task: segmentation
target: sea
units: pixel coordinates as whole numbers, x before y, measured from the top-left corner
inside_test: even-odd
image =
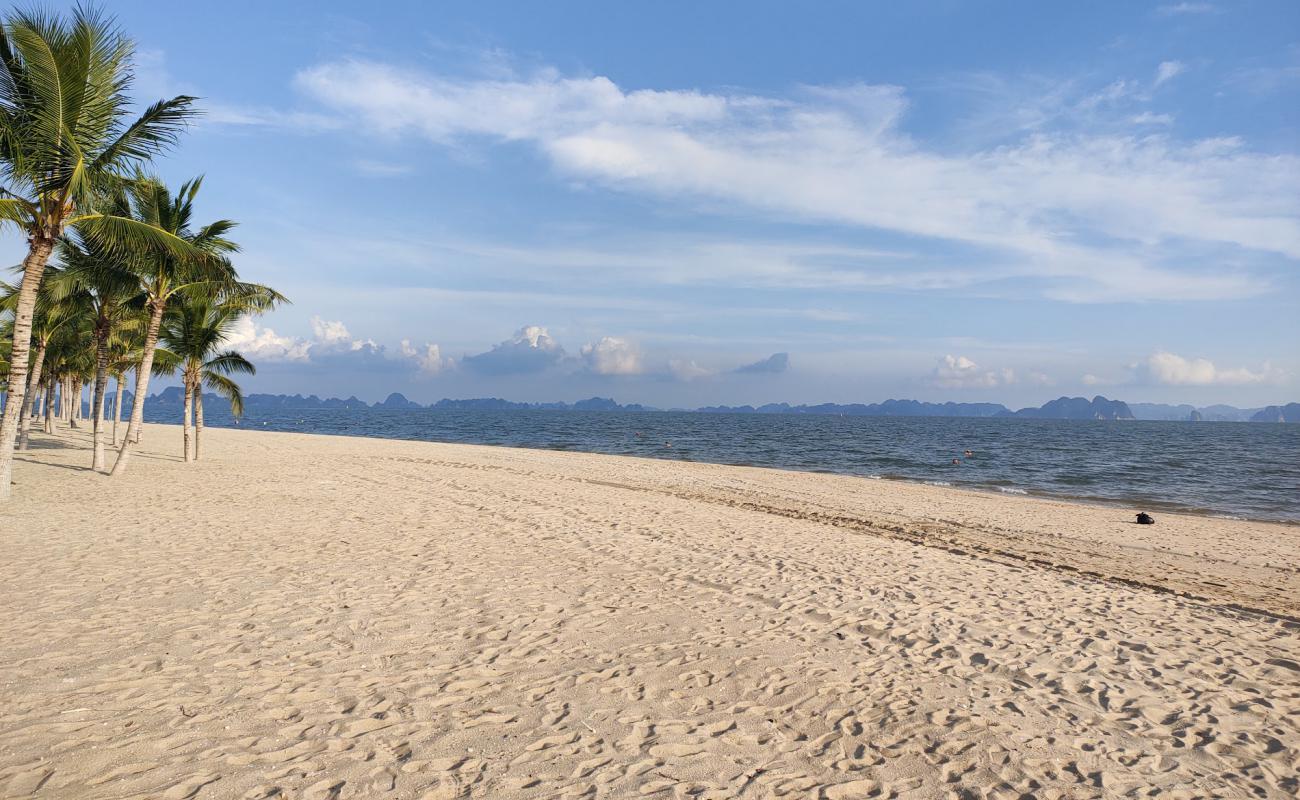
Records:
[[[215,426],[600,453],[853,475],[864,479],[910,481],[1017,495],[1040,496],[1115,505],[1131,512],[1167,510],[1226,517],[1300,523],[1300,425],[1249,423],[1039,420],[984,418],[884,417],[673,412],[526,411],[365,409],[252,411],[237,423],[228,413],[208,412],[205,424]],[[177,422],[173,415],[149,414],[150,421]]]

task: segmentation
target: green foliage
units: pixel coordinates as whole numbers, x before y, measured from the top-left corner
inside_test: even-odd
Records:
[[[189,121],[196,116],[193,97],[181,96],[155,103],[136,119],[129,118],[133,44],[108,17],[90,6],[78,6],[66,17],[40,11],[12,11],[0,26],[0,223],[13,223],[34,239],[56,240],[68,225],[86,224],[87,234],[102,238],[105,246],[183,248],[182,244],[95,209],[94,196],[127,179],[146,162],[175,143]]]

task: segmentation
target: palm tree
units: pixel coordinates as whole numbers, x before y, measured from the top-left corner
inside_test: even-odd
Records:
[[[113,422],[111,438],[113,448],[118,445],[117,430],[121,421],[122,405],[126,372],[138,369],[143,357],[143,341],[145,321],[142,314],[138,314],[119,327],[117,333],[110,341],[109,371],[114,376],[115,384]]]
[[[102,471],[105,465],[103,433],[103,412],[109,372],[110,344],[122,327],[136,323],[138,306],[130,302],[139,291],[139,280],[124,264],[122,258],[96,240],[71,234],[60,241],[57,251],[64,268],[53,278],[47,278],[48,293],[55,299],[76,299],[93,322],[93,334],[95,358],[94,391],[91,404],[93,410],[93,446],[92,469]],[[122,213],[130,213],[123,196],[120,209]]]
[[[182,184],[175,196],[159,180],[138,178],[131,188],[133,213],[139,223],[164,231],[187,245],[188,252],[161,251],[151,247],[128,260],[128,267],[135,273],[148,315],[141,362],[138,367],[131,419],[111,474],[118,475],[125,471],[135,437],[143,421],[143,409],[162,321],[169,302],[180,293],[218,295],[238,287],[236,271],[226,256],[239,248],[225,236],[236,224],[230,220],[219,220],[197,229],[192,227],[194,201],[202,183],[202,177]]]
[[[76,322],[82,311],[75,296],[67,295],[57,298],[52,297],[46,286],[38,294],[33,316],[32,337],[36,346],[31,361],[26,397],[20,410],[18,449],[27,450],[29,446],[29,436],[35,392],[40,385],[48,347],[53,337],[70,324]],[[18,302],[18,290],[3,283],[4,294],[0,296],[0,308],[11,313]],[[57,278],[59,271],[53,267],[50,271],[52,278]]]
[[[94,195],[174,143],[194,112],[192,96],[180,96],[153,104],[134,120],[129,120],[129,90],[132,79],[133,44],[113,22],[92,8],[78,5],[67,19],[38,11],[13,11],[0,23],[0,222],[16,225],[29,242],[15,312],[10,361],[9,397],[0,426],[0,500],[9,497],[19,412],[26,392],[31,329],[36,297],[51,253],[69,225],[116,248],[153,246],[184,254],[190,251],[181,241],[138,221],[95,210]]]
[[[61,400],[58,416],[66,417],[71,427],[77,427],[75,419],[80,393],[74,398],[74,387],[93,370],[93,357],[90,351],[92,334],[89,322],[84,316],[72,315],[68,323],[57,328],[49,337],[43,362],[44,372],[48,375],[51,389],[58,387]],[[52,433],[54,429],[52,416],[47,415],[45,430]]]
[[[269,307],[279,297],[263,287],[250,287],[218,301],[206,296],[185,297],[164,322],[162,336],[165,347],[180,362],[184,392],[183,429],[184,461],[190,461],[191,409],[195,418],[193,459],[200,458],[203,421],[202,391],[205,386],[229,401],[233,415],[237,418],[243,414],[243,397],[241,389],[231,376],[237,374],[255,374],[255,366],[237,351],[220,349],[238,320],[248,313]]]

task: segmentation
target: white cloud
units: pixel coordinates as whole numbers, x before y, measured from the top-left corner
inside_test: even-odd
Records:
[[[223,346],[241,353],[252,361],[283,362],[300,362],[309,360],[311,341],[276,334],[274,330],[258,325],[252,317],[245,316],[238,320],[226,336]]]
[[[1142,112],[1130,118],[1131,123],[1139,125],[1156,125],[1167,126],[1173,124],[1174,118],[1168,114],[1160,114],[1149,112]]]
[[[636,347],[625,339],[606,336],[595,342],[584,345],[580,351],[580,357],[589,371],[601,375],[634,375],[643,372],[641,355]]]
[[[371,339],[356,339],[350,333],[343,322],[324,320],[318,316],[313,316],[310,321],[314,339],[313,346],[320,350],[335,350],[356,351],[366,349],[373,350],[378,349],[378,345]]]
[[[1186,65],[1182,62],[1175,60],[1170,60],[1159,63],[1154,84],[1156,87],[1170,80],[1185,71]]]
[[[1232,138],[1183,143],[1165,137],[1035,131],[1019,141],[973,152],[938,151],[911,138],[901,128],[907,101],[901,88],[889,86],[812,87],[791,98],[724,92],[624,90],[605,77],[567,78],[551,72],[516,80],[455,80],[363,60],[326,63],[298,74],[297,86],[354,125],[385,135],[414,134],[445,146],[476,138],[530,143],[571,177],[626,190],[723,202],[751,213],[866,228],[963,243],[985,251],[998,268],[1055,282],[1054,297],[1075,301],[1216,298],[1257,293],[1263,283],[1245,276],[1208,274],[1204,256],[1162,261],[1172,251],[1225,245],[1300,258],[1300,200],[1291,188],[1300,182],[1300,157],[1252,152]],[[1098,107],[1135,91],[1120,81],[1095,97]],[[1168,80],[1183,67],[1179,61],[1161,63],[1156,79]]]
[[[1159,351],[1148,357],[1145,362],[1137,365],[1137,372],[1140,380],[1167,385],[1201,386],[1220,385],[1245,385],[1277,382],[1286,376],[1283,371],[1272,367],[1266,361],[1259,371],[1253,371],[1245,367],[1222,369],[1209,360],[1201,358],[1190,359],[1165,351]]]
[[[334,354],[353,352],[380,354],[383,348],[370,339],[355,339],[342,322],[325,320],[317,316],[311,317],[312,338],[307,338],[279,335],[271,328],[262,326],[250,317],[246,316],[239,319],[225,339],[225,346],[238,351],[254,361],[279,362],[308,362],[314,358]]]
[[[436,375],[454,366],[454,360],[450,358],[443,358],[439,345],[427,343],[421,348],[415,347],[408,338],[400,341],[400,352],[402,356],[415,362],[418,370],[425,375]]]
[[[987,370],[980,368],[978,364],[964,356],[955,356],[950,354],[943,357],[932,373],[929,381],[932,385],[942,388],[990,388],[1016,383],[1016,376],[1012,369],[1006,368],[999,370]]]

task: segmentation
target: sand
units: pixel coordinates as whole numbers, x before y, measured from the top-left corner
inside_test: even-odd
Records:
[[[40,437],[16,467],[15,502],[0,515],[0,795],[5,797],[576,798],[1294,797],[1300,788],[1300,527],[1162,514],[1154,527],[1131,525],[1132,511],[837,476],[555,452],[209,429],[203,462],[180,464],[179,428],[151,425],[129,474],[116,481],[82,470],[91,460],[84,431]]]

